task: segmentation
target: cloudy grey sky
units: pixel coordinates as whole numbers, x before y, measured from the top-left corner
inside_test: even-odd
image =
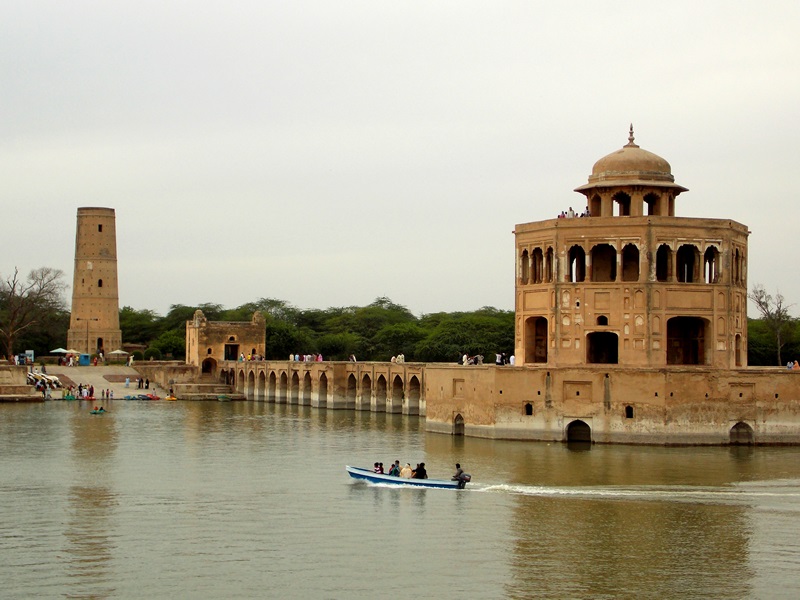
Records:
[[[550,2],[516,1],[170,1],[4,0],[0,20],[0,176],[4,243],[0,274],[46,265],[63,269],[72,281],[76,209],[84,205],[116,208],[121,304],[165,313],[170,304],[216,302],[231,307],[262,297],[282,298],[302,308],[363,305],[384,294],[417,314],[492,306],[513,309],[514,224],[554,217],[562,209],[585,204],[574,188],[586,182],[594,161],[626,144],[628,124],[634,124],[638,145],[669,160],[677,182],[691,190],[677,198],[680,216],[732,218],[750,226],[749,278],[799,304],[797,175],[800,158],[800,6],[797,1]]]

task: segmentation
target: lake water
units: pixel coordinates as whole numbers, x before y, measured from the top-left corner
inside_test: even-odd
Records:
[[[800,448],[661,448],[626,446],[569,447],[559,444],[490,441],[425,433],[422,418],[247,402],[142,402],[115,400],[106,415],[92,416],[86,403],[54,401],[42,404],[0,405],[0,597],[7,598],[711,598],[797,598],[800,585]],[[424,460],[432,477],[449,477],[457,460],[474,476],[465,491],[400,489],[357,482],[346,475],[344,464],[364,466],[396,459],[414,464]]]

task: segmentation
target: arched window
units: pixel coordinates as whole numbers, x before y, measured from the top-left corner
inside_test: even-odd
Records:
[[[541,248],[535,248],[531,255],[531,259],[532,283],[542,283],[543,279],[543,254]]]
[[[597,317],[596,321],[598,326],[607,326],[608,324],[608,317],[604,315],[601,315]]]
[[[630,216],[631,212],[631,198],[626,192],[619,192],[613,196],[612,200],[614,201],[615,211],[615,216]]]
[[[98,283],[97,286],[98,288],[102,288],[103,286],[103,281],[102,279],[98,279]]]
[[[643,200],[647,208],[647,215],[650,216],[657,215],[661,214],[660,207],[660,197],[653,193],[649,193],[644,196]]]
[[[625,407],[625,419],[629,419],[633,418],[634,411],[632,406],[629,405]]]
[[[704,275],[705,283],[713,284],[714,283],[719,283],[720,279],[719,272],[719,252],[715,246],[709,246],[704,254]]]
[[[685,283],[692,283],[698,281],[699,273],[700,253],[696,246],[689,244],[681,245],[676,253],[677,263],[677,281]]]
[[[591,255],[592,259],[591,280],[594,282],[611,282],[616,280],[616,251],[613,246],[606,244],[598,244],[592,248]]]
[[[548,247],[545,257],[545,281],[549,283],[550,282],[554,281],[554,255],[552,247]]]
[[[656,279],[660,282],[672,281],[672,250],[667,244],[662,244],[658,249],[656,255]]]
[[[622,281],[635,282],[639,280],[639,250],[635,244],[627,244],[622,251]]]
[[[589,208],[590,216],[594,216],[598,217],[601,216],[601,199],[599,195],[594,195],[590,200],[589,204]]]
[[[527,250],[524,250],[521,255],[520,262],[520,275],[521,283],[524,285],[529,283],[529,255]]]
[[[533,414],[533,405],[530,403],[526,403],[524,408],[525,410],[525,415],[528,416],[532,416]]]
[[[738,248],[733,251],[733,284],[738,285],[742,283],[742,257],[740,253]]]
[[[585,279],[585,250],[580,246],[577,245],[570,248],[569,253],[569,263],[568,282],[583,282]]]

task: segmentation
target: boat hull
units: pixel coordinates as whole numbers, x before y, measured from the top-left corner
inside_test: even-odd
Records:
[[[349,466],[346,466],[346,470],[352,478],[367,481],[373,483],[387,484],[406,487],[440,488],[441,489],[458,489],[458,481],[450,480],[428,479],[412,479],[376,473],[373,470]]]

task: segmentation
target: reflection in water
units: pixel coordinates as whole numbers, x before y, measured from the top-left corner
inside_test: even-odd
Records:
[[[70,486],[68,496],[68,519],[64,536],[67,544],[63,550],[70,586],[69,597],[106,597],[114,593],[113,580],[110,565],[115,547],[109,531],[114,526],[109,522],[117,505],[117,499],[113,489],[114,458],[117,445],[116,422],[112,416],[113,407],[109,407],[109,413],[101,415],[91,415],[85,407],[73,413],[71,421],[71,450],[77,484]]]

